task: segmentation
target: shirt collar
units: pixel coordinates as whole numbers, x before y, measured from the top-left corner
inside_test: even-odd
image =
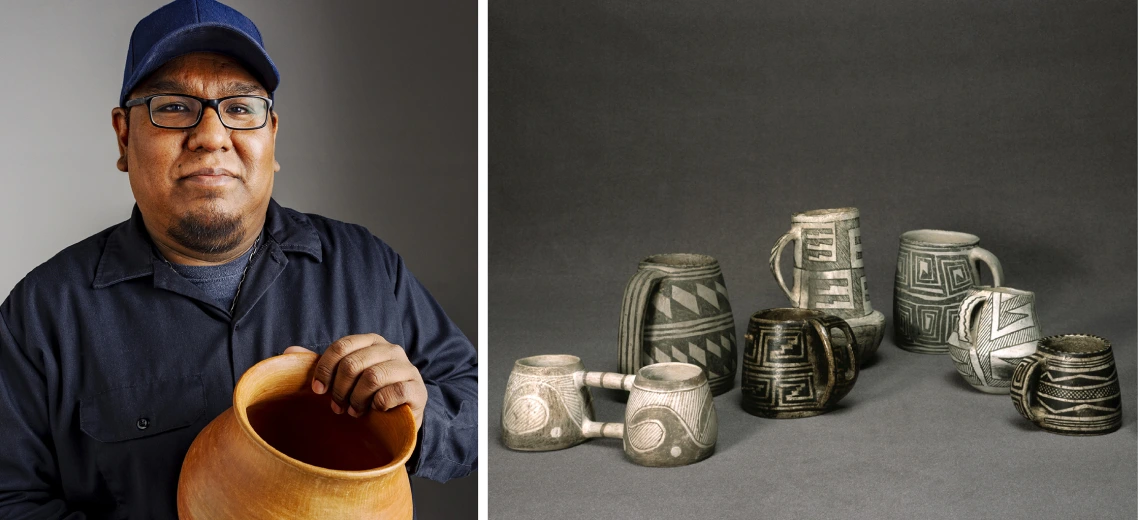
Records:
[[[152,242],[146,230],[139,207],[135,205],[130,219],[116,227],[107,238],[92,284],[93,288],[105,288],[123,281],[154,274],[154,263],[161,260],[154,253]],[[281,251],[303,253],[315,258],[319,263],[322,259],[321,241],[315,228],[305,215],[283,208],[271,198],[267,210],[265,228],[268,237],[278,244]]]

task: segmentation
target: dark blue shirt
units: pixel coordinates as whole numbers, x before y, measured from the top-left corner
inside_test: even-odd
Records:
[[[230,406],[236,381],[252,365],[295,344],[321,353],[334,340],[350,334],[377,333],[403,348],[422,375],[429,394],[418,446],[407,467],[413,475],[439,481],[466,475],[477,467],[477,359],[474,347],[409,271],[396,253],[362,227],[282,208],[271,200],[267,213],[264,244],[254,257],[233,312],[175,271],[155,254],[137,206],[129,220],[71,246],[28,274],[0,307],[0,518],[176,518],[175,500],[178,476],[184,455],[198,432]]]

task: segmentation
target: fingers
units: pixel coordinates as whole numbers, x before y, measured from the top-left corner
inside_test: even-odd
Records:
[[[283,351],[283,354],[300,353],[312,353],[312,351],[303,347],[297,346],[291,346]]]
[[[328,388],[332,385],[333,379],[339,369],[339,365],[342,359],[359,350],[376,344],[390,345],[382,336],[375,334],[348,335],[331,344],[318,361],[314,374],[312,385],[314,392],[318,394],[324,394]]]
[[[381,410],[387,410],[404,403],[408,403],[415,407],[426,400],[426,392],[417,369],[405,360],[390,360],[367,368],[357,382],[348,401],[348,413],[354,417],[360,415],[371,407]]]
[[[353,352],[342,358],[336,369],[336,373],[330,391],[334,406],[334,411],[342,412],[358,382],[365,374],[376,372],[371,371],[371,367],[394,361],[401,361],[406,365],[414,369],[407,360],[402,348],[389,344],[379,346],[371,346]],[[339,406],[343,410],[335,410]],[[357,409],[362,410],[367,408]]]

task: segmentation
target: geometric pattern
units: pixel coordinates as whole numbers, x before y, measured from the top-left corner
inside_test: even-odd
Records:
[[[1010,394],[1019,412],[1045,429],[1064,434],[1083,435],[1108,433],[1120,427],[1122,417],[1119,381],[1111,349],[1094,352],[1057,352],[1045,346],[1023,360],[1015,369],[1011,384]]]
[[[693,364],[704,368],[714,395],[730,389],[735,378],[737,345],[735,338],[735,326],[726,287],[718,266],[713,269],[692,273],[675,273],[662,278],[658,286],[652,290],[653,295],[642,324],[643,337],[640,359],[641,365],[665,362],[680,362]]]
[[[946,353],[948,348],[947,340],[958,324],[959,306],[969,289],[979,282],[978,275],[969,259],[968,249],[943,251],[918,250],[904,243],[900,245],[895,284],[894,320],[897,345],[908,350],[930,353]]]
[[[794,215],[792,229],[778,240],[770,252],[769,267],[796,308],[819,309],[843,318],[861,318],[873,313],[866,290],[860,222],[857,211],[843,210],[827,210]],[[783,249],[791,240],[797,241],[793,266],[794,280],[790,289],[785,286],[778,263]]]
[[[848,355],[837,352],[829,356],[825,345],[814,325],[814,320],[759,321],[755,318],[750,321],[743,363],[741,386],[744,409],[763,415],[794,414],[798,412],[817,412],[827,408],[843,397],[854,383],[853,362]],[[847,381],[841,381],[835,376],[848,372]],[[832,364],[836,365],[834,374]]]
[[[960,315],[957,325],[948,339],[949,350],[959,372],[974,386],[998,389],[1008,388],[1014,367],[1025,357],[1036,351],[1036,343],[1041,336],[1035,311],[1033,293],[1004,289],[975,288],[970,290],[960,305]]]

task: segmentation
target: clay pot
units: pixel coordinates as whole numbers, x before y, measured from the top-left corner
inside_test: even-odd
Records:
[[[317,354],[299,353],[271,357],[248,369],[236,386],[232,407],[213,420],[194,440],[184,460],[178,484],[177,505],[180,520],[228,518],[257,519],[303,518],[410,519],[413,513],[411,491],[405,465],[414,450],[417,438],[413,415],[405,404],[386,412],[372,410],[357,418],[331,412],[329,395],[314,394],[309,384],[318,358]]]

